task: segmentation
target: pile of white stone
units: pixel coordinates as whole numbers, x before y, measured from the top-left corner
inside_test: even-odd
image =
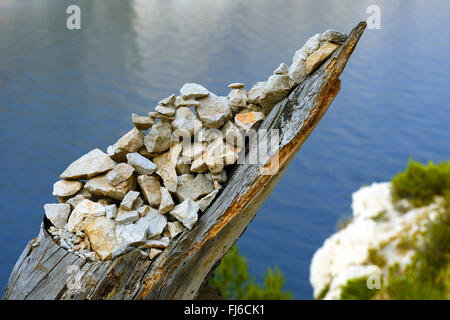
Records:
[[[252,129],[256,129],[277,102],[285,98],[292,88],[300,83],[337,49],[347,37],[343,34],[330,30],[310,38],[302,48],[296,52],[291,65],[281,64],[266,81],[257,83],[247,92],[241,82],[228,85],[231,91],[227,97],[216,96],[201,85],[189,83],[182,87],[178,96],[174,94],[160,101],[153,112],[149,112],[147,116],[131,115],[134,128],[107,149],[107,154],[96,148],[68,166],[54,185],[53,194],[58,197],[58,203],[44,205],[45,216],[52,223],[48,230],[58,244],[77,255],[91,261],[112,259],[131,250],[138,249],[144,255],[152,259],[161,253],[169,244],[171,240],[187,229],[191,230],[198,219],[198,215],[208,208],[227,180],[226,166],[235,164],[243,145],[243,135]]]

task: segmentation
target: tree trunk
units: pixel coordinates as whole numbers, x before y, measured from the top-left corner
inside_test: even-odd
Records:
[[[352,31],[343,45],[326,60],[321,67],[291,91],[288,97],[278,103],[262,123],[260,129],[279,129],[279,146],[278,153],[273,151],[259,164],[246,163],[237,165],[223,190],[213,203],[201,217],[192,230],[184,232],[177,238],[153,261],[141,257],[137,249],[110,261],[100,262],[89,262],[70,253],[56,244],[46,230],[43,223],[38,237],[29,242],[19,258],[10,276],[3,299],[195,299],[214,267],[242,234],[263,203],[267,199],[301,146],[318,123],[339,91],[340,83],[339,77],[363,32],[366,24],[362,21]],[[276,168],[278,164],[279,169],[272,174],[267,174],[272,168]]]

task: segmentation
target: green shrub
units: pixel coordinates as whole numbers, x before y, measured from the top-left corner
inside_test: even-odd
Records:
[[[405,172],[402,172],[392,179],[393,192],[394,200],[407,199],[416,207],[427,205],[433,201],[433,197],[437,195],[442,196],[448,196],[450,188],[450,161],[435,164],[431,161],[426,165],[421,164],[411,159]]]
[[[221,294],[224,299],[243,300],[288,300],[292,299],[292,292],[282,292],[284,284],[284,278],[279,268],[276,267],[274,272],[270,267],[264,278],[264,285],[262,286],[256,283],[253,278],[248,276],[247,269],[247,264],[246,260],[239,252],[237,246],[233,246],[223,258],[220,264],[216,269],[215,276],[209,279],[209,285],[218,288]]]
[[[369,300],[376,295],[381,290],[377,289],[369,289],[367,285],[367,281],[368,277],[360,277],[362,278],[357,278],[349,280],[346,285],[342,287],[341,296],[341,300]]]

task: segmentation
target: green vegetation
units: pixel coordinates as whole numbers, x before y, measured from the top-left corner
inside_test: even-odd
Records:
[[[385,220],[387,212],[387,210],[381,210],[381,211],[377,213],[378,214],[370,218],[373,219],[371,220],[378,221]]]
[[[380,248],[372,248],[369,250],[368,257],[368,262],[381,268],[382,268],[386,265],[386,261],[383,255],[378,252],[382,249]]]
[[[237,246],[233,246],[227,254],[223,258],[220,264],[215,271],[215,277],[211,277],[209,281],[210,286],[218,288],[221,294],[224,299],[245,300],[288,300],[292,299],[292,292],[282,292],[284,284],[284,278],[279,268],[277,266],[274,271],[270,267],[264,277],[264,285],[262,286],[256,283],[253,278],[248,276],[247,269],[247,263],[245,258],[239,252]]]
[[[394,200],[404,199],[408,199],[414,206],[418,207],[430,204],[433,200],[434,196],[438,195],[450,198],[450,161],[435,164],[431,161],[426,165],[421,164],[411,159],[405,172],[400,173],[392,179],[393,191]]]
[[[377,289],[369,289],[367,285],[367,281],[368,277],[360,277],[362,278],[357,278],[349,280],[343,288],[342,286],[341,297],[339,297],[343,300],[369,300],[375,296],[381,290]]]
[[[330,287],[330,284],[332,283],[328,283],[322,290],[317,297],[317,300],[323,300],[328,292]]]

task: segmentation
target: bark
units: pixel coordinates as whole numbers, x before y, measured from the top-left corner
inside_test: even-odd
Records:
[[[43,223],[38,237],[29,242],[19,258],[10,276],[3,299],[195,299],[211,272],[223,256],[240,237],[263,203],[268,197],[284,173],[287,167],[326,111],[340,89],[339,77],[367,25],[362,21],[353,30],[343,45],[316,71],[291,91],[288,97],[278,103],[263,122],[260,129],[278,129],[280,137],[278,153],[272,152],[259,164],[244,163],[236,166],[227,184],[213,203],[201,217],[192,230],[186,231],[174,241],[153,261],[141,257],[138,250],[130,252],[111,261],[101,262],[89,262],[70,253],[56,244],[47,232]],[[278,163],[279,169],[272,174],[265,174],[276,168]]]

